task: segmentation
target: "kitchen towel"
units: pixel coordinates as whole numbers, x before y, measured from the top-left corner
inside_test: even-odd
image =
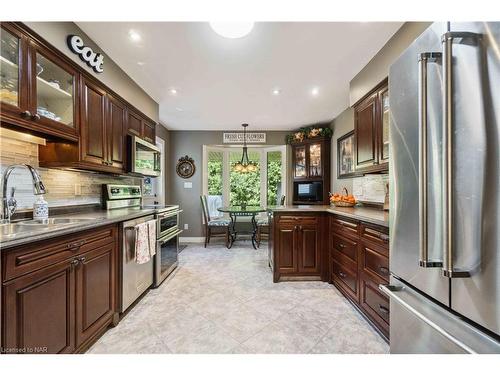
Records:
[[[155,220],[150,220],[146,223],[148,224],[148,235],[149,249],[150,255],[151,257],[155,255],[156,253],[156,235],[157,221]]]
[[[151,259],[150,247],[149,232],[149,227],[148,222],[144,222],[136,225],[135,228],[135,259],[136,263],[141,264],[148,263]]]

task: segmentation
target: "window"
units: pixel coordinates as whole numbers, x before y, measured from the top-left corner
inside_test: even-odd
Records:
[[[233,170],[233,164],[241,159],[242,147],[232,147],[204,146],[203,194],[207,194],[210,217],[222,216],[217,209],[222,206],[241,204],[263,206],[279,204],[281,198],[286,192],[286,146],[264,147],[248,147],[248,153],[250,160],[258,164],[257,171],[243,174]]]

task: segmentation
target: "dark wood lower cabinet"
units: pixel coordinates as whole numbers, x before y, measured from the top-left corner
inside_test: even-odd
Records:
[[[4,306],[3,317],[3,348],[6,353],[71,353],[75,350],[74,329],[75,303],[75,280],[73,268],[70,261],[66,261],[16,279],[3,287]]]
[[[115,280],[115,268],[116,258],[114,248],[116,243],[112,243],[86,253],[81,257],[81,261],[76,271],[76,300],[77,304],[76,315],[76,345],[79,346],[97,333],[104,327],[105,327],[115,312],[115,293],[112,292],[116,289]]]
[[[5,278],[3,285],[2,325],[3,329],[2,344],[3,351],[25,353],[71,353],[83,351],[109,326],[116,314],[117,276],[117,227],[111,226],[73,235],[42,242],[7,250],[2,255],[2,274]],[[27,272],[19,266],[25,263]]]
[[[346,297],[350,299],[385,338],[389,340],[389,300],[379,291],[378,286],[389,282],[389,262],[388,229],[353,220],[331,216],[330,221],[330,232],[329,236],[331,271],[330,280]]]
[[[318,280],[323,279],[322,245],[323,241],[322,237],[325,232],[323,228],[324,215],[295,215],[285,214],[281,215],[275,213],[275,217],[270,241],[273,241],[271,259],[269,263],[273,265],[273,278],[274,282],[289,279],[307,279]]]

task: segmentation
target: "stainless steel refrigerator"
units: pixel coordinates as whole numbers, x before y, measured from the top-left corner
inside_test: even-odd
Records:
[[[500,23],[451,23],[433,23],[399,58],[390,68],[389,76],[391,153],[390,160],[390,254],[391,284],[379,287],[390,297],[390,353],[500,353]]]

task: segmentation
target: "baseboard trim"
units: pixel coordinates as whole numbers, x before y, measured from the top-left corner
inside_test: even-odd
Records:
[[[205,238],[203,237],[184,237],[180,236],[179,238],[179,242],[182,243],[204,243]]]

